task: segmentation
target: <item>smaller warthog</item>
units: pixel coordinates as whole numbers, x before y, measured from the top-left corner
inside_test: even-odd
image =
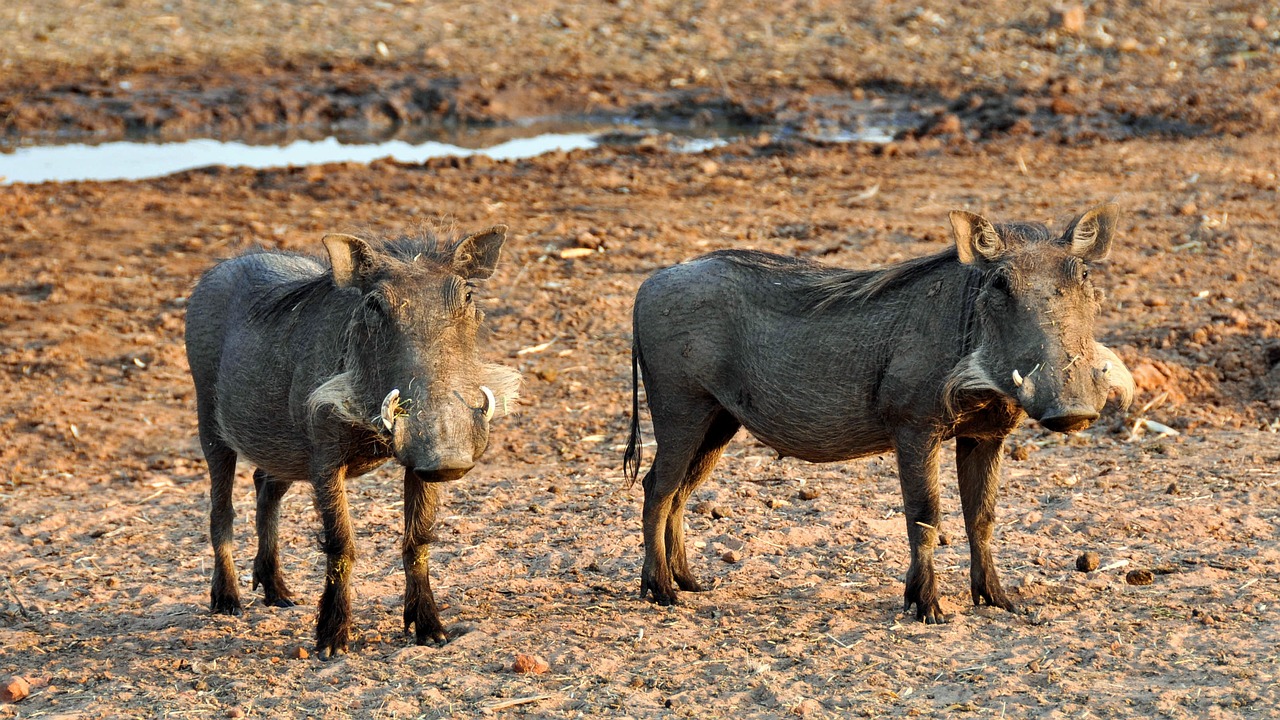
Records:
[[[233,480],[238,455],[255,466],[257,552],[252,575],[254,587],[262,585],[267,605],[294,605],[279,566],[277,528],[281,498],[295,480],[311,483],[322,522],[327,565],[317,627],[317,648],[322,658],[346,651],[350,629],[350,581],[355,551],[345,479],[367,473],[392,458],[403,466],[405,529],[402,554],[406,579],[404,618],[406,631],[414,625],[417,644],[446,639],[429,583],[427,558],[438,498],[437,483],[461,478],[488,446],[490,420],[510,407],[520,382],[516,371],[480,361],[476,337],[484,315],[471,296],[475,282],[492,276],[505,238],[505,225],[446,244],[429,235],[375,243],[348,235],[325,235],[329,264],[302,256],[274,253],[247,254],[219,264],[206,273],[191,294],[187,309],[186,348],[196,389],[200,440],[211,478],[210,534],[214,552],[211,604],[214,613],[239,614],[241,606],[232,554]]]
[[[906,607],[927,623],[944,621],[932,558],[941,517],[938,477],[940,444],[954,436],[961,500],[971,554],[971,599],[1009,610],[1014,606],[1001,586],[990,550],[1003,442],[1027,413],[1052,431],[1078,432],[1097,418],[1113,388],[1126,406],[1133,395],[1133,380],[1117,356],[1093,339],[1094,326],[1102,295],[1089,280],[1089,264],[1108,255],[1117,219],[1117,207],[1108,204],[1083,214],[1055,239],[1043,225],[1032,223],[993,224],[973,213],[951,212],[954,248],[875,271],[850,271],[783,256],[747,251],[720,251],[655,273],[639,288],[633,314],[633,419],[624,465],[632,483],[640,471],[637,367],[642,373],[656,438],[656,456],[644,480],[642,597],[649,592],[659,604],[675,603],[678,589],[701,590],[688,564],[683,536],[683,508],[693,491],[708,475],[740,426],[782,455],[826,463],[896,450],[911,557],[905,588]]]

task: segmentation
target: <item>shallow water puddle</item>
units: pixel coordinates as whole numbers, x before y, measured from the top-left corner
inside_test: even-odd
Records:
[[[551,152],[658,141],[675,151],[696,153],[725,144],[729,139],[765,129],[722,126],[699,132],[688,128],[670,129],[599,123],[578,123],[486,129],[482,132],[456,132],[446,137],[453,142],[419,138],[370,141],[366,136],[347,141],[331,136],[319,140],[301,139],[271,144],[201,139],[173,142],[124,141],[95,144],[42,145],[21,147],[0,154],[0,184],[83,181],[139,180],[206,166],[265,168],[344,162],[366,162],[389,157],[400,162],[419,163],[437,157],[484,155],[499,161],[523,159]],[[862,130],[823,134],[815,139],[831,142],[886,142],[892,139],[892,129],[872,127]]]
[[[404,162],[421,162],[434,157],[484,155],[497,159],[521,159],[556,150],[590,148],[599,145],[596,135],[588,133],[552,133],[529,138],[513,139],[488,147],[475,149],[434,141],[415,144],[400,140],[377,143],[345,144],[331,136],[319,141],[299,140],[283,145],[260,145],[204,139],[173,143],[110,142],[98,145],[74,144],[69,145],[25,147],[0,156],[0,183],[19,183],[60,182],[82,180],[136,180],[212,165],[260,168],[308,165],[338,162],[365,162],[388,157]]]

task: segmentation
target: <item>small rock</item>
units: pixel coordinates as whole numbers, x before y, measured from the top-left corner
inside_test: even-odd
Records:
[[[802,500],[814,500],[820,497],[822,493],[820,489],[811,487],[804,487],[799,490],[798,497]]]
[[[936,121],[927,129],[926,135],[960,134],[963,130],[963,125],[961,120],[957,115],[948,113],[936,118]]]
[[[1061,6],[1050,9],[1049,13],[1048,28],[1070,34],[1078,34],[1084,29],[1085,21],[1085,11],[1083,5],[1070,5],[1068,6]]]
[[[194,682],[192,688],[198,691],[205,691],[209,689],[209,685],[203,678]]]
[[[1063,97],[1054,97],[1050,103],[1050,111],[1057,115],[1078,115],[1081,111],[1078,105]]]
[[[291,654],[291,657],[295,659],[307,659],[309,656],[309,651],[304,647],[299,646],[294,649]]]
[[[1252,14],[1248,21],[1248,26],[1252,29],[1258,31],[1265,30],[1268,26],[1268,22],[1266,18],[1259,14]]]
[[[1194,202],[1186,202],[1178,207],[1177,211],[1180,215],[1189,216],[1196,214],[1198,207]]]
[[[241,708],[229,708],[226,713],[226,717],[231,718],[243,718],[245,714]]]
[[[550,667],[549,662],[537,655],[525,654],[517,654],[512,666],[512,671],[517,673],[526,674],[542,674],[548,671]]]
[[[822,707],[821,703],[814,699],[805,699],[792,708],[792,714],[799,716],[806,716],[821,711]]]
[[[1152,584],[1154,581],[1154,575],[1150,570],[1142,569],[1135,569],[1126,574],[1126,582],[1131,585],[1139,586]]]
[[[1096,552],[1088,551],[1078,556],[1076,560],[1076,569],[1081,572],[1091,572],[1097,569],[1100,565],[1100,557]]]
[[[696,504],[692,509],[695,514],[704,515],[710,515],[715,505],[709,501],[703,501]]]
[[[711,508],[710,514],[713,519],[720,519],[731,518],[734,516],[730,508],[716,505]]]
[[[13,676],[0,683],[0,702],[13,703],[19,702],[26,698],[30,693],[30,684],[23,676]]]
[[[719,170],[719,166],[715,161],[709,160],[705,160],[699,164],[699,168],[705,175],[716,175]]]
[[[1021,444],[1013,447],[1010,452],[1011,459],[1018,461],[1024,461],[1028,459],[1031,452],[1032,446],[1028,444]]]
[[[736,564],[742,561],[742,553],[737,550],[726,550],[721,556],[721,558],[725,563]]]
[[[1178,486],[1176,482],[1172,482],[1165,488],[1165,494],[1172,495],[1177,495],[1180,491]]]

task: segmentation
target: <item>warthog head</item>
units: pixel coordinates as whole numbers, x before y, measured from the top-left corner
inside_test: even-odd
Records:
[[[384,437],[397,460],[424,482],[450,481],[464,475],[488,446],[489,420],[512,409],[520,381],[516,370],[481,362],[475,340],[484,315],[472,297],[473,282],[492,276],[505,238],[505,225],[465,237],[445,249],[419,241],[400,241],[376,250],[362,238],[332,233],[324,238],[336,286],[360,297],[349,317],[344,351],[344,371],[319,387],[309,399],[314,413],[328,406],[344,421],[366,426]]]
[[[1055,240],[1041,224],[1015,223],[994,225],[973,212],[955,211],[950,216],[960,261],[980,269],[983,275],[975,306],[975,349],[954,372],[950,381],[952,391],[994,391],[1013,399],[1032,417],[1052,431],[1073,432],[1087,428],[1099,415],[1112,389],[1117,390],[1121,404],[1127,407],[1133,397],[1133,378],[1115,353],[1094,340],[1095,319],[1104,295],[1090,281],[1089,265],[1108,256],[1119,210],[1109,203],[1082,214]]]

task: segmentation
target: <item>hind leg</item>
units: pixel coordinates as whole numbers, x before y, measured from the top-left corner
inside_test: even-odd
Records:
[[[676,498],[691,468],[719,407],[684,408],[679,414],[666,414],[656,407],[652,393],[650,400],[657,446],[653,464],[642,483],[644,488],[643,529],[645,549],[645,558],[642,571],[641,598],[650,593],[659,605],[674,605],[677,601],[677,593],[669,559],[668,538],[682,539],[682,529],[673,534],[668,525]]]
[[[260,469],[256,469],[253,476],[257,498],[256,511],[256,525],[258,540],[258,549],[253,568],[253,588],[263,587],[265,603],[270,606],[281,607],[291,607],[295,604],[283,578],[279,566],[278,524],[280,503],[293,482],[275,479]]]
[[[210,607],[214,614],[239,615],[242,608],[238,591],[233,555],[233,526],[234,513],[232,498],[236,460],[236,453],[223,443],[206,435],[202,416],[201,429],[201,441],[211,480],[210,495],[210,536],[214,557]]]
[[[740,428],[740,423],[726,411],[721,410],[714,418],[700,446],[695,454],[683,481],[677,490],[670,507],[666,524],[666,535],[665,540],[668,563],[675,581],[681,590],[696,592],[704,590],[689,567],[684,536],[684,514],[689,498],[696,489],[711,473],[729,442]]]

